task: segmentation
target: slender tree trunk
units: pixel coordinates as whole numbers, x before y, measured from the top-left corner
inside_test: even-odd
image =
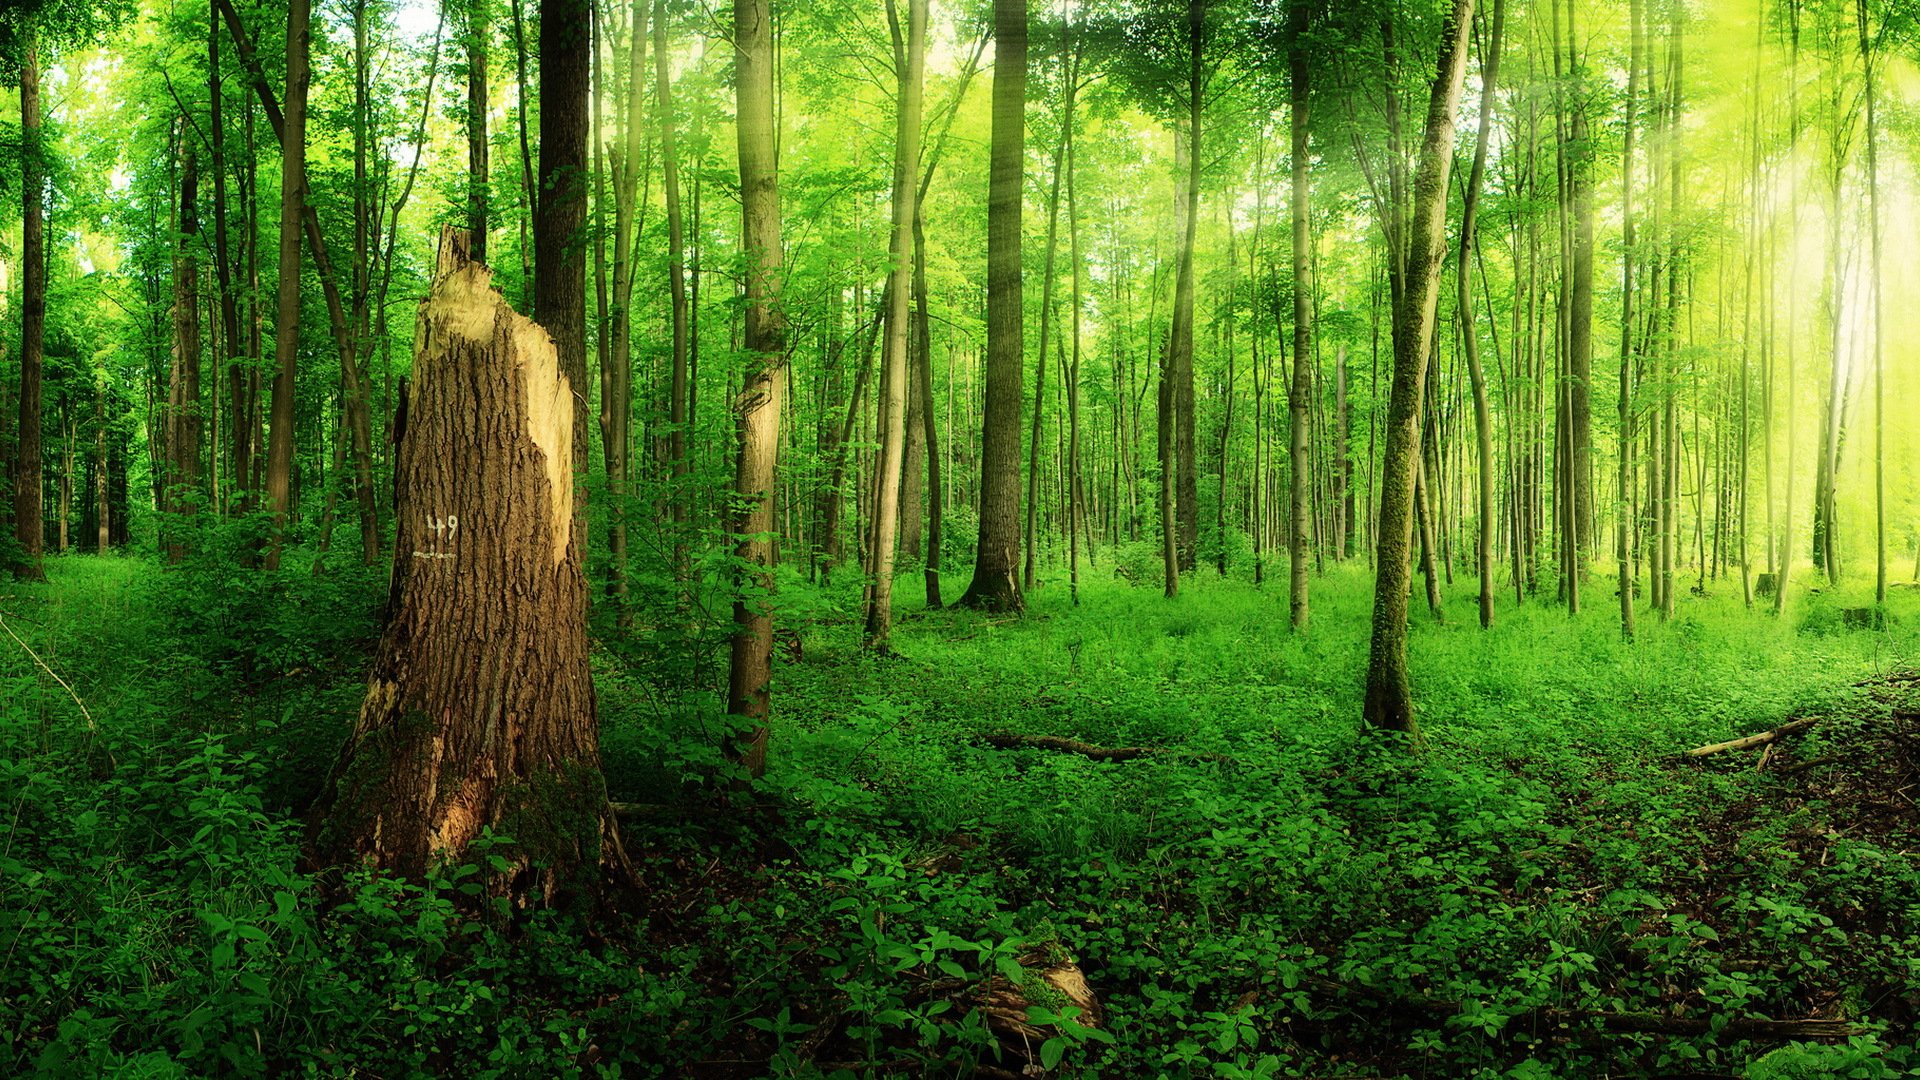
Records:
[[[1876,564],[1876,604],[1886,605],[1888,588],[1884,440],[1884,337],[1881,215],[1878,176],[1877,98],[1875,54],[1868,35],[1868,0],[1856,0],[1859,42],[1865,74],[1865,117],[1871,248],[1872,313],[1874,348],[1873,353],[1875,528]]]
[[[1291,9],[1290,86],[1291,187],[1294,356],[1288,397],[1290,424],[1290,463],[1289,606],[1291,626],[1297,631],[1306,630],[1309,621],[1308,534],[1308,477],[1310,469],[1310,430],[1309,411],[1312,401],[1312,365],[1315,329],[1311,301],[1312,280],[1309,110],[1311,69],[1306,36],[1312,12],[1307,0],[1295,0]],[[1197,73],[1193,92],[1198,95]],[[1199,106],[1195,105],[1196,132]]]
[[[889,651],[892,620],[892,589],[900,511],[900,494],[906,448],[912,275],[912,224],[916,210],[922,112],[922,75],[927,17],[927,0],[908,0],[907,26],[900,27],[896,3],[889,0],[887,8],[898,80],[888,296],[881,419],[882,435],[876,511],[873,521],[873,576],[868,588],[865,631],[867,647],[882,652]]]
[[[275,523],[265,562],[267,570],[278,570],[289,514],[295,438],[300,286],[301,219],[306,187],[305,164],[310,0],[289,0],[287,40],[287,75],[281,131],[282,163],[277,315],[275,322],[275,376],[272,390],[266,485],[267,495]]]
[[[488,65],[491,19],[486,0],[466,0],[464,43],[467,65],[467,92],[465,121],[468,149],[467,200],[467,223],[474,261],[486,263],[490,201],[488,111],[489,104]]]
[[[688,520],[690,492],[686,490],[690,468],[687,447],[690,390],[688,352],[690,314],[687,293],[683,212],[680,188],[678,135],[668,49],[668,12],[665,0],[655,0],[653,12],[653,40],[656,74],[656,106],[660,133],[664,192],[668,229],[668,269],[672,324],[669,454],[675,486],[672,498],[672,520],[682,528]],[[676,573],[687,573],[685,538],[676,537]]]
[[[1206,0],[1188,0],[1189,75],[1187,88],[1188,120],[1188,148],[1184,228],[1180,243],[1170,341],[1176,441],[1178,554],[1181,571],[1192,571],[1197,564],[1198,534],[1197,456],[1195,424],[1194,318],[1196,281],[1194,259],[1203,163],[1202,124],[1204,108],[1204,54]]]
[[[1064,108],[1060,141],[1052,156],[1053,170],[1047,204],[1047,222],[1037,360],[1034,385],[1034,405],[1028,443],[1028,459],[1022,588],[1030,593],[1035,586],[1035,564],[1040,532],[1038,525],[1039,485],[1043,422],[1046,403],[1047,348],[1054,329],[1054,298],[1059,208],[1071,104],[1070,96]]]
[[[1472,270],[1479,198],[1487,160],[1504,29],[1505,0],[1494,0],[1491,35],[1482,49],[1483,70],[1479,121],[1473,162],[1464,193],[1459,257],[1456,269],[1458,311],[1473,397],[1478,458],[1478,534],[1476,544],[1480,624],[1489,629],[1494,621],[1493,545],[1495,525],[1493,436],[1486,381],[1478,350],[1477,327],[1472,298]]]
[[[734,0],[738,159],[740,163],[745,267],[744,345],[752,360],[737,405],[737,460],[733,495],[738,511],[732,525],[735,557],[744,568],[733,610],[734,630],[731,641],[728,710],[742,725],[729,742],[728,755],[756,778],[764,772],[767,752],[772,633],[774,486],[785,371],[786,324],[778,303],[783,262],[777,182],[772,17],[768,0]]]
[[[986,390],[983,421],[979,539],[972,580],[959,604],[991,611],[1018,611],[1025,607],[1018,577],[1021,537],[1018,477],[1020,450],[1021,385],[1024,366],[1021,257],[1021,209],[1024,145],[1024,111],[1027,56],[1027,0],[994,0],[996,53],[993,83],[988,209]]]
[[[33,28],[27,24],[20,72],[21,160],[23,222],[20,256],[22,271],[21,368],[13,484],[13,526],[18,549],[12,567],[15,578],[34,581],[46,580],[41,561],[44,533],[42,506],[42,388],[46,287],[43,207],[46,189],[45,148],[42,141],[39,58]]]
[[[1616,534],[1617,586],[1622,633],[1629,641],[1635,636],[1635,578],[1630,548],[1631,520],[1628,503],[1632,489],[1632,448],[1636,439],[1633,405],[1632,374],[1635,359],[1632,343],[1635,333],[1634,284],[1636,225],[1634,213],[1635,149],[1638,121],[1642,43],[1642,0],[1630,0],[1630,32],[1628,78],[1622,159],[1622,195],[1623,237],[1620,364],[1618,380],[1618,493],[1616,501]]]
[[[1396,308],[1394,375],[1386,429],[1371,646],[1363,715],[1368,725],[1417,735],[1406,657],[1409,558],[1412,540],[1414,484],[1420,456],[1420,426],[1427,361],[1432,342],[1441,265],[1444,259],[1446,198],[1453,151],[1455,119],[1462,94],[1474,0],[1455,0],[1443,28],[1437,73],[1433,83],[1412,208],[1413,218],[1402,302]]]
[[[590,0],[544,0],[540,11],[539,120],[539,197],[534,209],[534,319],[549,332],[559,353],[561,368],[577,399],[573,410],[575,471],[585,473],[590,445],[585,313],[586,246],[584,242],[589,181],[587,146],[593,48],[592,11]],[[585,558],[584,535],[575,546],[576,554]]]
[[[200,442],[199,367],[200,339],[198,263],[198,158],[193,146],[187,145],[179,192],[173,290],[173,346],[167,414],[167,470],[164,506],[176,520],[168,522],[165,548],[169,562],[177,563],[184,557],[187,522],[197,511]]]

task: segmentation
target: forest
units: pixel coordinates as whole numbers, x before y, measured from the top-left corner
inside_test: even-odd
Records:
[[[1920,347],[1920,5],[1911,0],[6,0],[0,7],[0,1052],[3,1075],[484,1077],[1851,1078],[1920,1077]]]

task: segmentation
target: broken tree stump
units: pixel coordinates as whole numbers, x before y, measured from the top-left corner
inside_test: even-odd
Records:
[[[329,863],[363,863],[418,880],[437,864],[458,863],[487,828],[512,841],[495,848],[489,890],[524,905],[544,905],[633,879],[602,778],[586,629],[586,585],[576,545],[572,438],[575,397],[547,331],[513,310],[492,283],[492,271],[470,258],[465,230],[442,232],[434,285],[420,306],[406,424],[396,451],[395,508],[397,535],[386,622],[359,715],[320,800],[315,852]]]

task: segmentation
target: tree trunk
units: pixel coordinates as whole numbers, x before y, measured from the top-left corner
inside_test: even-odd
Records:
[[[1431,347],[1441,265],[1444,260],[1446,199],[1454,139],[1454,123],[1463,88],[1473,0],[1455,0],[1443,31],[1413,198],[1413,217],[1403,295],[1395,310],[1394,367],[1380,484],[1381,500],[1370,655],[1363,715],[1369,725],[1417,736],[1406,657],[1409,562],[1412,537],[1414,488],[1420,455],[1420,427],[1428,353]]]
[[[42,520],[42,384],[46,290],[43,206],[46,184],[37,49],[30,24],[26,29],[20,76],[23,231],[21,249],[22,278],[21,367],[13,485],[13,526],[18,549],[11,569],[20,580],[46,580],[41,561],[44,531]]]
[[[1306,37],[1312,10],[1304,0],[1295,0],[1291,12],[1290,84],[1291,118],[1291,189],[1294,350],[1292,373],[1289,387],[1290,461],[1289,605],[1291,626],[1296,630],[1306,630],[1309,621],[1308,534],[1308,477],[1310,469],[1310,409],[1312,402],[1313,311],[1311,301],[1312,280],[1309,109],[1310,62]]]
[[[200,442],[199,371],[200,329],[198,302],[198,219],[196,209],[198,186],[198,160],[194,149],[188,145],[180,181],[173,289],[173,346],[167,414],[167,471],[164,508],[178,520],[167,522],[165,549],[169,563],[178,563],[185,554],[184,522],[196,512]]]
[[[1631,523],[1628,502],[1633,485],[1632,450],[1636,436],[1632,389],[1634,320],[1634,280],[1636,227],[1634,213],[1634,156],[1638,111],[1642,34],[1641,0],[1630,0],[1629,62],[1622,158],[1623,253],[1622,260],[1621,340],[1618,401],[1619,449],[1616,539],[1617,583],[1622,633],[1630,641],[1635,633],[1635,596],[1636,584],[1630,549]]]
[[[285,532],[291,511],[290,499],[295,439],[300,283],[301,220],[306,188],[305,166],[307,99],[309,80],[309,0],[289,0],[287,40],[287,73],[281,129],[282,159],[275,350],[276,367],[272,390],[266,485],[268,500],[274,515],[274,525],[265,563],[267,570],[279,569]]]
[[[1493,539],[1495,527],[1493,434],[1485,376],[1478,350],[1477,324],[1472,301],[1472,271],[1479,196],[1485,171],[1494,109],[1504,26],[1505,0],[1495,0],[1490,37],[1482,51],[1483,73],[1479,121],[1473,162],[1464,193],[1459,259],[1457,265],[1458,311],[1473,397],[1478,461],[1478,531],[1476,546],[1480,624],[1489,629],[1494,622]]]
[[[589,182],[587,135],[593,47],[591,3],[587,0],[544,0],[540,9],[539,60],[540,143],[538,180],[540,196],[534,210],[534,320],[548,331],[559,354],[561,369],[577,399],[572,411],[574,471],[586,471],[590,442],[585,324],[586,245],[584,240]],[[578,536],[574,551],[584,559],[585,536]]]
[[[1024,162],[1024,114],[1027,56],[1027,0],[994,0],[996,55],[993,83],[988,211],[986,392],[983,419],[979,537],[972,579],[959,604],[991,611],[1020,611],[1025,605],[1018,578],[1021,540],[1019,477],[1021,386],[1024,365],[1021,252],[1021,205]]]
[[[689,414],[689,311],[685,266],[685,245],[679,171],[678,140],[667,46],[667,5],[665,0],[655,0],[653,11],[653,41],[656,75],[656,109],[659,119],[665,204],[668,228],[668,269],[672,324],[672,346],[669,415],[669,456],[675,487],[671,495],[672,521],[679,527],[688,522],[690,493],[686,488],[690,465],[687,450]],[[675,572],[685,575],[687,558],[684,537],[675,537]]]
[[[1202,124],[1204,108],[1204,49],[1206,0],[1188,0],[1189,75],[1187,89],[1188,148],[1184,228],[1180,242],[1170,345],[1176,442],[1178,554],[1181,571],[1192,571],[1197,565],[1198,532],[1197,459],[1195,423],[1194,320],[1196,282],[1194,259],[1202,169]]]
[[[467,224],[474,261],[484,263],[487,259],[490,191],[489,166],[488,111],[489,104],[488,65],[491,23],[485,0],[467,0],[464,42],[467,64],[466,130],[468,149],[467,202]]]
[[[734,630],[731,640],[728,712],[742,724],[727,746],[729,756],[755,778],[765,772],[772,635],[773,547],[769,537],[774,525],[773,495],[785,373],[786,325],[778,304],[783,262],[776,166],[772,19],[768,0],[734,0],[738,160],[740,164],[745,268],[744,349],[754,357],[738,401],[738,451],[733,497],[739,510],[731,528],[736,538],[734,556],[745,568],[733,608]]]
[[[900,27],[896,5],[890,0],[886,8],[892,33],[894,67],[898,77],[888,300],[880,418],[882,432],[876,506],[872,529],[873,575],[868,587],[865,621],[866,645],[879,652],[889,651],[892,620],[892,590],[900,514],[900,500],[907,436],[908,356],[910,335],[913,246],[912,230],[918,186],[922,108],[922,84],[927,16],[927,0],[908,0],[907,27]]]
[[[328,860],[361,861],[417,880],[439,861],[458,863],[485,827],[510,838],[509,866],[489,887],[528,906],[592,896],[603,884],[632,881],[600,770],[586,624],[586,587],[579,557],[572,474],[575,395],[547,334],[511,308],[491,283],[492,272],[470,258],[463,230],[443,232],[434,289],[422,306],[408,407],[398,437],[395,492],[398,541],[386,629],[376,653],[365,700],[321,802],[316,848]]]
[[[1869,37],[1867,0],[1856,0],[1859,43],[1865,74],[1865,116],[1871,247],[1872,316],[1873,328],[1874,460],[1876,576],[1876,604],[1886,605],[1888,586],[1884,443],[1884,341],[1881,216],[1878,177],[1878,153],[1875,55]]]

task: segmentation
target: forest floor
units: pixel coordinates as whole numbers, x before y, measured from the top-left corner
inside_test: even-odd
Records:
[[[1357,723],[1372,579],[1356,566],[1316,576],[1311,632],[1287,630],[1283,575],[1263,590],[1201,570],[1177,599],[1089,570],[1076,607],[1062,579],[1033,592],[1026,617],[905,611],[889,659],[859,650],[856,588],[788,585],[770,774],[749,796],[719,800],[712,699],[687,688],[713,672],[712,636],[662,628],[637,645],[603,641],[596,660],[610,794],[641,809],[625,831],[648,888],[642,911],[589,933],[562,917],[509,921],[470,911],[459,869],[422,887],[357,877],[326,898],[299,864],[300,820],[356,708],[382,586],[377,574],[291,575],[257,586],[244,571],[77,557],[51,561],[51,585],[1,588],[0,704],[0,1073],[177,1076],[222,1072],[639,1076],[984,1075],[1394,1077],[1884,1077],[1920,1067],[1920,590],[1897,589],[1882,627],[1848,625],[1854,589],[1794,595],[1783,618],[1742,607],[1737,580],[1684,596],[1671,623],[1641,613],[1638,641],[1621,641],[1611,588],[1594,587],[1584,616],[1503,595],[1495,628],[1478,629],[1470,581],[1456,583],[1444,626],[1416,611],[1410,652],[1425,749],[1363,735]],[[1684,750],[1818,718],[1771,744],[1692,758]],[[1010,745],[1026,735],[1153,752],[1100,761],[1069,748]],[[1096,1015],[1066,973],[1072,965],[1099,1001]]]

